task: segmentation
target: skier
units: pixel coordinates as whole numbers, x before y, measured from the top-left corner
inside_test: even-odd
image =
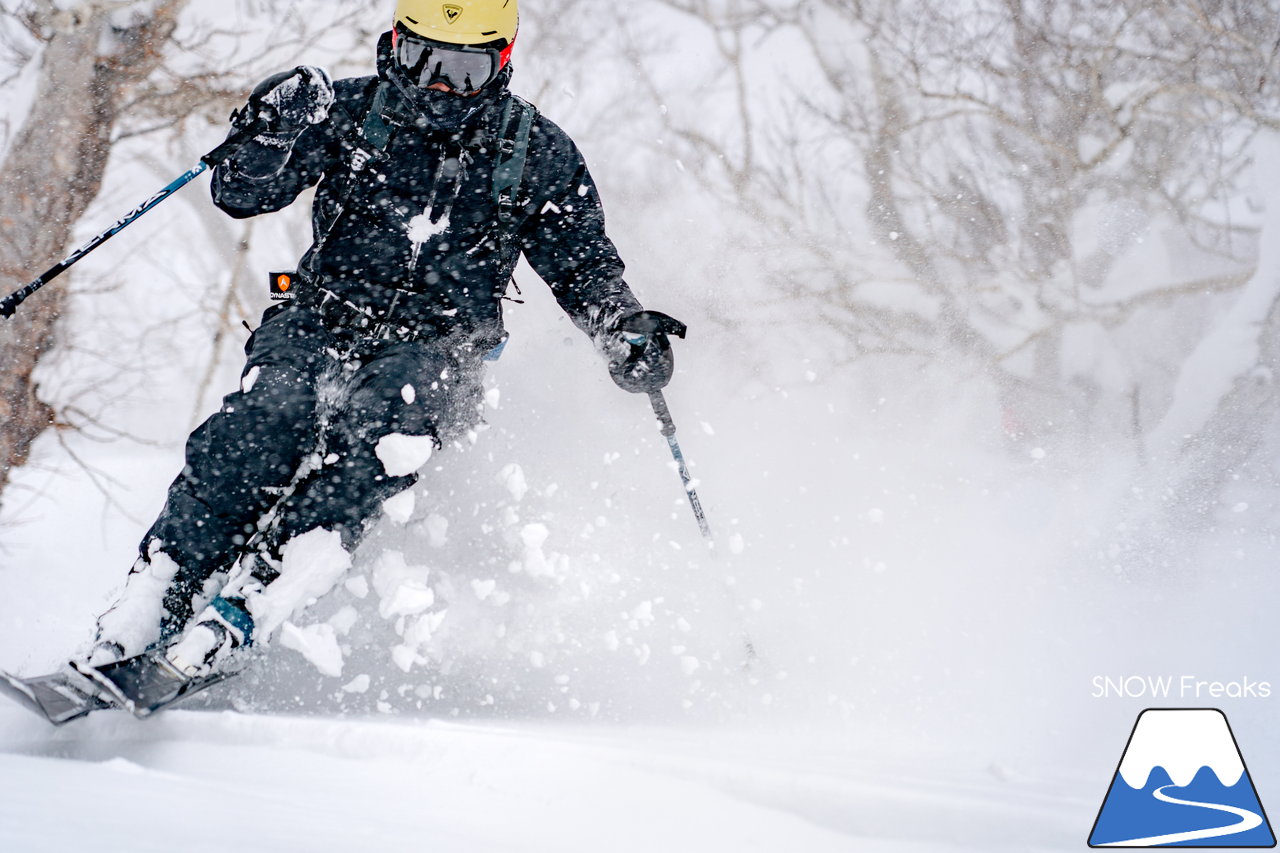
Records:
[[[299,67],[263,80],[233,120],[236,129],[265,117],[269,126],[213,172],[212,199],[237,219],[280,210],[317,184],[312,214],[314,241],[294,274],[277,276],[277,288],[293,298],[270,307],[248,341],[241,387],[188,439],[185,463],[115,605],[99,618],[93,649],[76,667],[83,673],[158,648],[167,674],[177,680],[209,678],[242,648],[265,641],[293,609],[333,588],[343,570],[321,552],[315,565],[283,572],[285,546],[307,535],[354,551],[387,499],[412,486],[425,457],[479,423],[483,362],[495,359],[505,344],[501,302],[521,252],[552,289],[560,305],[605,355],[615,383],[638,394],[662,389],[672,377],[673,361],[665,332],[633,322],[647,315],[623,279],[623,265],[605,231],[601,201],[578,149],[561,129],[507,90],[518,23],[517,0],[398,0],[392,29],[377,44],[377,76],[332,81],[320,68]]]

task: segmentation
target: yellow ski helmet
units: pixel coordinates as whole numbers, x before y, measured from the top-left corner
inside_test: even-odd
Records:
[[[395,15],[395,23],[421,37],[448,44],[472,46],[488,46],[494,42],[505,42],[499,49],[507,52],[515,41],[518,28],[517,0],[398,0]]]

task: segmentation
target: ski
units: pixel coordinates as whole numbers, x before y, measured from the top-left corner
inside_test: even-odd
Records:
[[[113,663],[95,667],[82,664],[77,666],[78,672],[90,679],[123,708],[142,719],[233,676],[235,672],[222,672],[200,677],[188,678],[175,671],[164,658],[163,650],[153,650],[137,656]]]
[[[95,694],[90,684],[81,677],[71,672],[62,672],[30,678],[23,678],[0,671],[0,693],[8,696],[57,727],[85,716],[92,712],[113,707],[111,703]]]

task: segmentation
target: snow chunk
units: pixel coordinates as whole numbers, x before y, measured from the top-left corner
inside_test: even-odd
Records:
[[[281,629],[280,642],[284,647],[298,652],[323,674],[332,677],[341,677],[344,662],[341,650],[338,644],[334,627],[329,624],[318,624],[300,628],[291,622],[285,622]]]
[[[291,540],[284,546],[280,576],[260,592],[248,594],[246,603],[255,623],[257,632],[262,636],[268,636],[309,603],[323,596],[333,589],[352,565],[351,556],[342,546],[341,536],[337,532],[317,528]]]
[[[633,624],[637,627],[640,625],[650,625],[654,620],[653,605],[653,601],[644,601],[632,610],[630,617]]]
[[[347,636],[358,621],[359,617],[358,611],[353,607],[349,606],[345,606],[336,613],[328,620],[328,624],[331,625],[336,633],[341,636]]]
[[[449,215],[444,216],[438,221],[433,222],[429,213],[425,212],[414,217],[408,224],[408,235],[410,242],[414,244],[416,248],[449,230],[451,224]]]
[[[379,613],[384,618],[399,616],[415,616],[429,609],[435,602],[435,594],[428,582],[430,570],[425,567],[408,565],[402,553],[392,551],[382,554],[373,570],[373,585],[380,598]]]
[[[260,375],[260,366],[252,366],[246,373],[242,379],[241,384],[242,393],[248,394],[252,391]]]
[[[549,537],[550,533],[548,528],[544,524],[533,523],[525,526],[521,532],[521,538],[526,548],[533,550],[536,549],[541,549]]]
[[[382,463],[387,474],[393,477],[407,476],[419,470],[429,461],[435,449],[435,440],[430,436],[412,436],[395,433],[379,439],[376,449],[376,455]]]
[[[485,402],[488,407],[493,410],[497,410],[499,408],[501,397],[501,391],[497,388],[492,388],[485,393]]]
[[[567,560],[561,555],[553,555],[553,559],[549,559],[542,549],[551,533],[544,524],[534,523],[523,527],[520,535],[525,548],[524,560],[519,569],[513,569],[513,571],[523,570],[533,577],[554,576],[564,571],[567,567]]]
[[[367,692],[371,685],[371,680],[369,675],[365,674],[361,674],[340,689],[344,692],[354,694],[363,694]]]
[[[406,490],[384,501],[382,507],[384,514],[395,523],[403,525],[410,521],[413,515],[416,503],[415,495],[411,488]]]
[[[500,472],[497,479],[509,492],[517,502],[522,501],[529,490],[523,470],[518,464],[512,463],[504,467]]]
[[[429,643],[433,636],[439,629],[447,617],[448,609],[436,611],[424,614],[406,627],[403,635],[404,645],[413,648],[420,648]]]
[[[437,514],[431,514],[426,520],[424,524],[432,548],[443,548],[447,543],[447,534],[449,526],[448,520]]]
[[[369,584],[367,578],[363,576],[357,576],[346,581],[344,586],[349,593],[356,598],[362,600],[368,596],[369,592]]]
[[[480,581],[482,580],[474,580],[470,583],[477,598],[482,602],[488,599],[493,593],[497,586],[496,581],[492,580]]]
[[[693,676],[701,667],[699,660],[695,657],[686,655],[681,657],[680,662],[682,672],[687,676]]]
[[[401,394],[402,398],[406,404],[413,404],[416,399],[416,390],[412,384],[406,384],[401,390]]]
[[[419,659],[419,657],[415,649],[406,645],[398,645],[391,650],[393,661],[403,672],[408,673]]]
[[[415,580],[406,580],[397,585],[390,596],[383,599],[380,605],[380,612],[383,617],[417,615],[431,608],[435,602],[435,595],[432,587]]]

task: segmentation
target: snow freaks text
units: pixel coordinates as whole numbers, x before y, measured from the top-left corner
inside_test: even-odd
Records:
[[[1093,676],[1091,696],[1096,699],[1132,699],[1136,698],[1194,700],[1230,698],[1235,699],[1269,699],[1272,694],[1271,682],[1255,680],[1247,677],[1229,681],[1205,680],[1192,675],[1169,676]]]

